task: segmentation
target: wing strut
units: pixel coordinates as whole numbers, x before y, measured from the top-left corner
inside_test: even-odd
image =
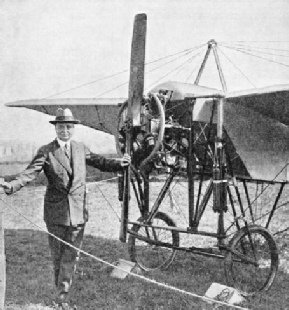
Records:
[[[214,56],[218,71],[223,90],[226,95],[227,91],[227,87],[223,72],[220,63],[218,53],[216,48],[217,44],[218,43],[214,40],[210,40],[208,43],[208,48],[206,52],[206,54],[200,68],[196,79],[194,84],[198,85],[203,72],[208,58],[211,51],[212,50],[213,50]]]

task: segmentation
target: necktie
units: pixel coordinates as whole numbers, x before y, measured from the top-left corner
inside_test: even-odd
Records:
[[[64,151],[65,151],[65,155],[69,158],[67,159],[70,159],[70,152],[68,144],[65,144]]]

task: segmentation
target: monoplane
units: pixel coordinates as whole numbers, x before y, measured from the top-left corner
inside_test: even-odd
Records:
[[[225,259],[225,268],[228,282],[245,295],[251,295],[270,288],[278,270],[278,249],[269,228],[284,187],[288,180],[288,170],[289,146],[286,142],[289,136],[289,84],[246,90],[232,93],[228,92],[218,55],[217,44],[214,40],[209,40],[207,51],[199,70],[195,82],[191,84],[172,81],[162,83],[144,94],[144,79],[146,32],[147,18],[145,14],[139,14],[135,17],[131,52],[130,75],[128,98],[109,99],[105,98],[85,99],[34,99],[7,103],[11,107],[24,107],[52,115],[58,107],[69,107],[77,118],[86,126],[114,135],[118,152],[132,154],[132,164],[119,178],[119,195],[122,202],[122,210],[120,240],[128,243],[130,257],[145,271],[168,267],[172,263],[177,251],[184,251],[216,258]],[[213,54],[219,74],[222,90],[200,86],[199,82],[210,54]],[[177,184],[183,188],[182,201],[186,201],[188,221],[186,226],[180,228],[173,218],[168,214],[176,204],[177,197],[172,193]],[[211,238],[216,241],[209,247],[188,246],[190,236]],[[216,218],[216,231],[200,229],[201,220],[209,208],[210,217]],[[138,209],[139,219],[132,221],[129,216],[131,206]],[[270,184],[279,187],[274,197],[265,190]],[[252,187],[257,188],[261,183],[263,188],[251,197]],[[259,206],[259,198],[265,191],[266,203]],[[152,190],[158,188],[156,198],[152,198]]]

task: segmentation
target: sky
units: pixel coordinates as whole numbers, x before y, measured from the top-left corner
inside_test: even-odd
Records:
[[[127,89],[128,73],[115,74],[129,69],[130,51],[134,16],[138,13],[146,13],[148,21],[146,51],[146,62],[151,62],[179,52],[202,45],[187,63],[188,70],[176,70],[179,60],[171,61],[170,69],[164,66],[157,70],[158,62],[147,66],[149,72],[146,76],[145,90],[156,81],[164,82],[163,77],[174,80],[193,82],[206,49],[208,40],[215,39],[220,49],[219,56],[229,91],[278,84],[289,84],[289,43],[288,39],[289,21],[289,2],[285,0],[226,1],[222,0],[165,0],[142,1],[120,0],[57,0],[0,0],[0,92],[0,120],[1,140],[23,140],[38,143],[48,142],[55,136],[54,129],[47,121],[52,118],[40,113],[21,108],[8,108],[3,106],[7,102],[34,98],[89,97],[127,97]],[[200,82],[200,85],[221,88],[212,54]],[[90,145],[96,140],[114,142],[111,137],[79,127],[77,139],[86,139]],[[244,53],[228,48],[228,44],[232,47],[242,49],[246,45],[251,47]],[[173,70],[175,76],[167,74]],[[250,57],[250,52],[258,56]],[[167,58],[163,61],[168,61],[174,58]],[[266,62],[263,58],[271,59]]]

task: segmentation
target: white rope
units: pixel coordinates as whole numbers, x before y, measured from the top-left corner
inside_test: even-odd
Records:
[[[158,282],[157,281],[137,274],[132,272],[129,272],[118,266],[116,266],[93,255],[83,250],[72,245],[49,232],[44,228],[33,221],[24,215],[10,204],[0,197],[0,200],[17,213],[23,218],[30,222],[32,224],[37,227],[42,231],[53,237],[59,241],[79,252],[95,260],[111,267],[116,268],[138,278],[154,284],[183,294],[193,297],[201,299],[206,302],[218,304],[236,308],[237,309],[248,310],[248,308],[241,307],[217,300],[195,294],[178,288],[164,283]]]
[[[31,187],[26,187],[24,190],[27,192],[44,192],[46,187],[44,186],[43,185],[41,189],[37,189],[35,188],[40,186],[29,186]],[[103,183],[109,181],[116,180],[117,178],[118,177],[113,177],[111,178],[98,181],[95,181],[87,182],[87,185],[92,185],[98,183]],[[93,177],[92,175],[91,178]]]

